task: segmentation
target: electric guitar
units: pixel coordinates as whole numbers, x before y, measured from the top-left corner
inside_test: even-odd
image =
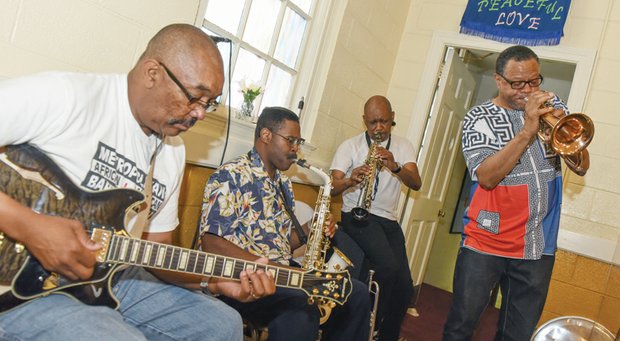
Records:
[[[345,303],[352,289],[349,271],[327,272],[312,270],[299,270],[263,264],[130,237],[124,228],[125,214],[144,201],[144,196],[141,192],[130,189],[116,189],[98,192],[86,191],[75,185],[52,160],[35,147],[26,144],[0,148],[0,190],[15,200],[39,213],[59,216],[80,221],[94,240],[104,245],[96,254],[97,262],[92,277],[85,281],[73,281],[61,275],[44,269],[37,259],[30,255],[25,247],[0,233],[0,283],[11,283],[11,290],[0,296],[0,314],[29,300],[55,293],[69,295],[89,305],[106,305],[115,309],[120,304],[111,291],[114,273],[128,265],[238,280],[241,272],[248,269],[269,271],[273,274],[276,286],[303,290],[309,297],[309,302],[322,298],[341,305]]]

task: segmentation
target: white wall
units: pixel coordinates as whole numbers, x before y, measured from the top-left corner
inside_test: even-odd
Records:
[[[93,72],[126,72],[131,68],[143,50],[149,38],[163,26],[174,22],[195,23],[200,0],[167,1],[163,0],[61,0],[47,1],[25,0],[0,0],[0,77],[6,78],[48,70],[63,70]]]
[[[312,144],[317,147],[312,156],[329,165],[336,149],[342,141],[365,130],[362,120],[363,106],[367,99],[374,95],[387,95],[402,34],[411,0],[380,1],[376,0],[356,0],[348,2],[344,15],[323,93],[320,99],[318,114],[311,140]],[[406,130],[407,124],[401,124],[401,120],[407,121],[408,107],[393,106],[398,124],[395,131],[402,134]]]

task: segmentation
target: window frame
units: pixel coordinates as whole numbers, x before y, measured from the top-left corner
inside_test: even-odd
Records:
[[[261,75],[260,84],[264,87],[267,82],[272,65],[291,75],[292,86],[287,100],[282,105],[292,110],[299,115],[298,104],[303,95],[310,88],[310,84],[301,84],[300,80],[309,79],[305,74],[313,74],[316,58],[306,58],[306,52],[316,31],[324,31],[316,25],[316,13],[326,13],[322,8],[328,7],[332,0],[314,0],[310,11],[307,15],[303,10],[290,0],[279,0],[281,3],[274,30],[267,52],[261,51],[238,37],[245,29],[249,15],[249,8],[254,0],[245,1],[239,27],[233,36],[225,30],[210,22],[204,17],[209,0],[201,0],[201,5],[197,13],[196,26],[206,29],[222,37],[229,38],[232,42],[231,74],[234,74],[234,68],[242,48],[265,61],[265,66]],[[294,67],[289,66],[275,58],[275,51],[277,47],[277,39],[280,33],[287,8],[290,8],[305,19],[307,23]],[[229,88],[227,83],[222,94],[222,103],[228,105]],[[263,94],[255,104],[256,109],[262,107]],[[223,56],[224,62],[228,64],[228,56]],[[233,106],[234,111],[240,109]]]
[[[312,27],[305,34],[305,43],[300,52],[300,57],[297,62],[301,65],[292,89],[288,107],[300,116],[301,130],[301,136],[307,140],[306,145],[310,150],[314,148],[311,141],[319,112],[320,104],[325,88],[332,59],[348,0],[317,0],[315,7]],[[235,154],[235,150],[239,151],[252,146],[253,142],[254,124],[234,118],[234,113],[231,117],[231,143],[224,159]],[[211,138],[221,137],[221,125],[227,120],[228,110],[228,102],[222,101],[219,110],[207,116],[204,121],[199,121],[196,126],[184,135],[207,135]],[[220,142],[214,142],[211,152],[207,153],[202,145],[194,146],[192,142],[186,144],[188,151],[188,162],[210,166],[218,166],[221,155],[217,155],[220,148]],[[200,0],[194,25],[201,29],[208,0]],[[304,96],[305,104],[301,114],[297,107],[300,98]],[[328,161],[316,159],[316,163],[324,167],[328,166]],[[228,74],[226,75],[225,91],[228,91]],[[224,62],[228,64],[228,56],[223,56]],[[309,160],[313,160],[312,156],[308,154]],[[225,32],[213,31],[217,34]]]

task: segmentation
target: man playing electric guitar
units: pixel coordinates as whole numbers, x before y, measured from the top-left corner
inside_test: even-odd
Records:
[[[170,244],[172,232],[178,223],[177,205],[185,158],[182,141],[177,136],[216,107],[215,99],[220,95],[224,78],[221,56],[214,44],[204,32],[192,25],[176,24],[165,27],[152,38],[134,68],[126,75],[105,75],[62,73],[46,73],[0,82],[1,121],[0,128],[0,147],[28,143],[49,156],[75,184],[86,190],[97,191],[118,188],[143,189],[147,183],[152,183],[149,217],[142,238]],[[205,276],[186,275],[165,271],[146,271],[141,266],[119,271],[110,283],[119,306],[117,311],[106,307],[86,305],[68,296],[54,294],[34,299],[0,315],[0,338],[22,339],[157,340],[183,339],[242,340],[241,317],[232,309],[210,297],[187,289],[198,289]],[[86,231],[94,226],[84,226],[80,221],[46,214],[35,204],[28,208],[0,191],[0,232],[12,240],[21,243],[43,268],[71,280],[88,280],[93,274],[98,252],[103,245],[90,239]],[[271,273],[260,270],[241,272],[240,282],[209,279],[209,290],[245,301],[251,301],[276,291]],[[127,228],[137,228],[141,225],[132,220]],[[148,178],[150,168],[154,169],[151,182]]]

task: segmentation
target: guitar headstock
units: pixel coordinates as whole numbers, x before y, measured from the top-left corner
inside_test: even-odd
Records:
[[[347,270],[336,272],[328,272],[310,269],[304,273],[302,286],[301,290],[305,291],[311,300],[316,298],[329,300],[341,305],[345,303],[352,290],[351,276]]]

